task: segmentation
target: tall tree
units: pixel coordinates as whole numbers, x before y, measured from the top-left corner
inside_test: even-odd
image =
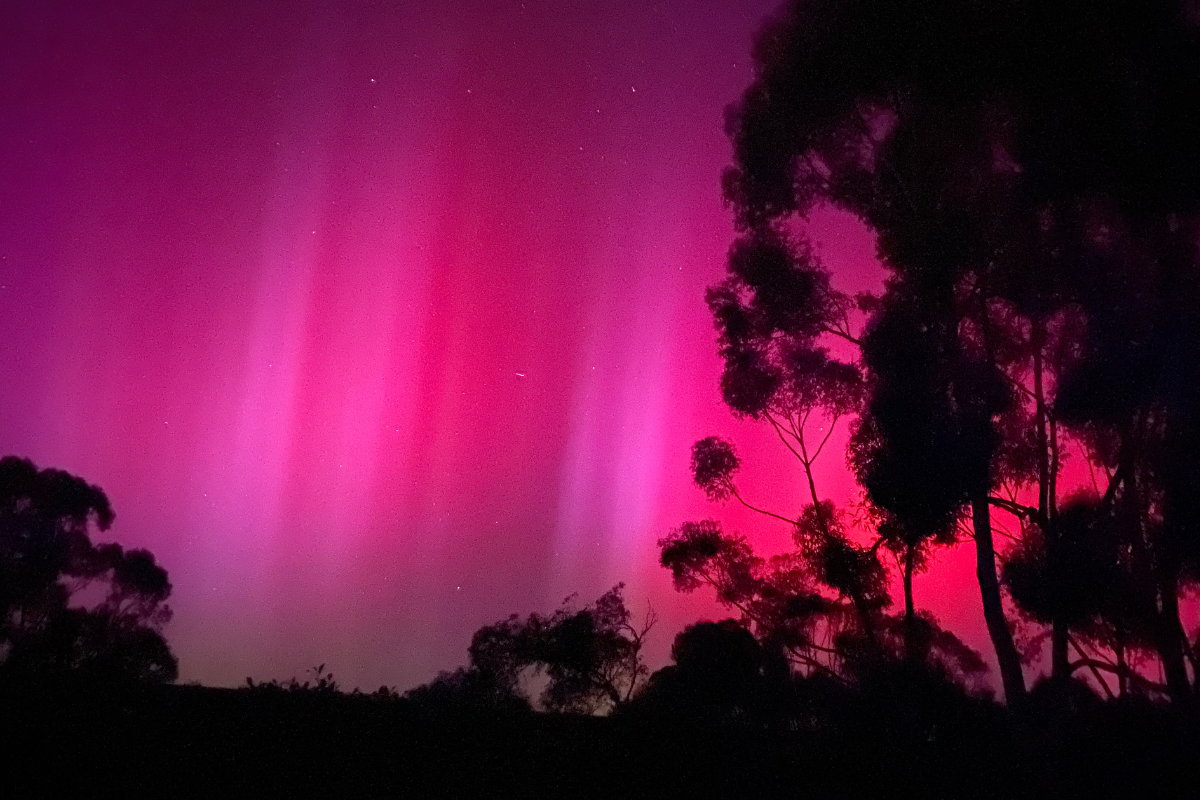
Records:
[[[888,603],[885,569],[879,558],[881,544],[899,553],[905,564],[903,646],[907,658],[924,659],[934,638],[929,619],[917,615],[911,579],[933,546],[953,540],[953,509],[939,511],[931,519],[903,519],[875,504],[879,532],[873,544],[862,546],[851,534],[853,520],[818,490],[814,467],[840,423],[859,418],[868,387],[862,348],[884,336],[862,337],[862,313],[876,304],[872,297],[852,298],[832,288],[828,274],[808,244],[795,233],[765,226],[748,232],[733,243],[727,279],[707,292],[725,364],[720,383],[724,399],[736,415],[767,423],[800,465],[808,499],[797,513],[781,513],[750,502],[733,480],[741,463],[730,443],[713,436],[701,440],[693,447],[692,470],[695,481],[714,501],[732,500],[790,527],[797,550],[767,562],[754,557],[743,539],[727,536],[705,523],[688,524],[661,541],[663,564],[673,570],[678,588],[689,590],[702,582],[715,587],[722,602],[739,609],[761,636],[784,646],[800,669],[840,671],[851,649],[857,657],[886,655],[893,625],[883,610]],[[860,469],[882,462],[882,451],[860,436],[857,452]],[[963,474],[960,465],[947,464],[944,473],[953,478]],[[836,646],[816,644],[822,637]]]
[[[804,239],[774,229],[758,229],[739,238],[730,250],[727,280],[709,290],[706,299],[715,320],[724,367],[721,378],[722,397],[736,415],[767,422],[802,467],[809,499],[801,513],[809,515],[814,546],[828,545],[836,539],[836,515],[818,492],[813,469],[840,420],[858,413],[865,392],[858,358],[840,359],[830,353],[830,339],[854,346],[860,344],[850,323],[856,301],[831,287],[828,274]],[[729,445],[711,437],[695,444],[692,463],[694,479],[714,501],[731,496],[756,511],[739,493],[731,477],[739,465]],[[783,520],[798,526],[798,521],[784,516]]]
[[[1185,691],[1184,646],[1176,603],[1187,574],[1186,561],[1192,527],[1183,500],[1159,503],[1139,487],[1139,474],[1165,491],[1164,471],[1135,467],[1151,422],[1188,433],[1191,423],[1176,357],[1164,360],[1163,339],[1149,333],[1174,329],[1180,341],[1194,341],[1189,314],[1179,312],[1194,297],[1196,224],[1200,187],[1200,52],[1192,6],[1173,2],[1012,2],[809,0],[787,4],[755,40],[756,78],[727,118],[736,160],[724,177],[725,192],[744,236],[784,230],[818,204],[830,203],[855,214],[878,235],[879,255],[893,276],[864,347],[871,396],[863,429],[869,436],[864,480],[873,499],[914,537],[935,519],[971,513],[983,609],[1010,700],[1024,695],[1024,677],[1002,605],[993,540],[992,508],[1013,513],[1059,563],[1066,529],[1057,524],[1059,478],[1069,422],[1078,448],[1094,461],[1106,462],[1092,433],[1116,440],[1126,466],[1114,465],[1106,502],[1140,506],[1140,526],[1172,531],[1145,546],[1156,554],[1159,653],[1177,697]],[[1052,618],[1054,674],[1068,675],[1069,619]],[[1058,403],[1069,387],[1105,407],[1106,418],[1082,400]],[[1178,508],[1176,523],[1156,523],[1157,509]],[[1186,455],[1178,456],[1176,476],[1190,486]]]

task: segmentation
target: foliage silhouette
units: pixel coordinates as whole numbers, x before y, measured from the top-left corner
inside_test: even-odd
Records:
[[[0,686],[7,722],[15,733],[0,754],[7,798],[35,798],[121,792],[165,797],[260,796],[418,797],[766,797],[819,796],[1048,797],[1146,794],[1171,797],[1200,778],[1194,753],[1200,740],[1194,718],[1132,696],[1104,703],[1079,686],[1065,703],[1051,686],[1034,685],[1030,711],[1018,726],[1004,710],[901,662],[879,670],[852,689],[819,676],[781,684],[759,671],[769,701],[758,706],[715,703],[703,718],[686,702],[680,715],[639,703],[649,689],[609,717],[464,710],[445,714],[411,701],[342,692],[246,691],[193,686],[143,684],[109,692]],[[740,690],[738,657],[719,662],[712,685]],[[733,635],[731,651],[741,653],[747,639]]]
[[[734,413],[762,418],[794,382],[784,365],[791,352],[816,352],[832,339],[858,349],[849,361],[867,398],[858,404],[852,458],[883,538],[905,560],[906,588],[932,545],[952,541],[969,518],[975,543],[981,598],[1008,699],[1025,695],[1025,677],[1002,602],[991,509],[1011,514],[1025,544],[1007,575],[1022,611],[1050,628],[1052,675],[1064,682],[1079,668],[1111,669],[1121,691],[1137,679],[1127,656],[1145,654],[1148,640],[1167,677],[1165,689],[1177,701],[1193,695],[1194,645],[1180,624],[1179,599],[1196,575],[1200,426],[1196,390],[1200,348],[1196,240],[1200,225],[1200,79],[1200,27],[1191,4],[1124,1],[1094,5],[1024,1],[999,3],[808,0],[785,5],[755,39],[756,78],[726,117],[735,157],[722,183],[740,234],[731,251],[728,280],[708,293],[727,367],[721,386]],[[876,234],[880,260],[892,272],[881,298],[861,298],[856,307],[873,318],[862,334],[850,329],[852,302],[836,292],[795,223],[823,203],[852,212]],[[1033,588],[1038,573],[1062,578],[1115,537],[1124,550],[1107,573],[1119,602],[1096,605]],[[1107,475],[1095,523],[1079,526],[1060,499],[1062,465],[1072,453]],[[826,407],[822,392],[807,386],[801,393],[810,407]],[[917,619],[909,595],[905,619]]]
[[[671,653],[674,663],[655,672],[626,712],[634,715],[653,716],[674,721],[745,729],[762,728],[781,729],[796,705],[795,685],[786,661],[778,652],[772,653],[761,645],[746,627],[732,618],[718,622],[700,622],[689,626],[676,636]]]
[[[312,674],[312,680],[301,681],[294,676],[286,681],[275,679],[263,682],[257,682],[248,676],[245,683],[245,689],[272,692],[301,692],[323,694],[334,694],[340,691],[339,685],[331,671],[326,672],[324,662],[307,670]],[[394,693],[384,685],[377,693],[380,698],[388,698]]]
[[[441,673],[432,683],[409,692],[407,697],[428,704],[462,705],[511,709],[530,706],[526,679],[540,674],[546,680],[538,702],[549,711],[589,713],[611,710],[629,701],[648,673],[641,654],[645,636],[657,621],[651,609],[638,626],[623,602],[623,584],[618,584],[582,610],[574,607],[574,595],[565,599],[562,607],[549,616],[534,613],[523,619],[516,614],[475,631],[469,649],[469,666],[450,673]]]
[[[907,658],[915,640],[919,640],[922,659],[951,677],[981,691],[986,665],[979,655],[926,614],[909,619],[884,613],[887,601],[881,563],[852,546],[839,546],[840,538],[826,542],[809,557],[795,551],[765,560],[755,555],[743,537],[725,533],[716,521],[687,522],[659,542],[662,564],[671,570],[676,588],[687,593],[703,586],[714,589],[719,602],[742,613],[738,624],[746,627],[772,657],[809,677],[820,675],[844,685],[854,684],[875,665]],[[874,604],[872,608],[846,599],[851,593]],[[822,591],[818,581],[825,587],[842,590],[839,598]],[[870,620],[869,628],[859,624],[864,617]]]
[[[31,461],[10,456],[0,459],[0,679],[21,682],[72,679],[172,682],[177,677],[177,662],[160,631],[172,614],[167,603],[172,589],[166,572],[147,550],[126,550],[116,543],[93,545],[92,532],[108,530],[114,516],[108,499],[100,489],[66,472],[52,469],[38,470]],[[88,605],[71,604],[81,598],[97,598]]]
[[[404,699],[430,714],[442,715],[486,712],[511,714],[532,711],[531,705],[527,698],[512,688],[497,681],[492,673],[479,668],[461,667],[453,671],[442,671],[433,681],[410,690],[403,695]]]

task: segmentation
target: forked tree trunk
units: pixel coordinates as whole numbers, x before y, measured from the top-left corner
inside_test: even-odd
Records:
[[[1020,659],[1004,614],[995,561],[995,555],[987,497],[973,499],[972,508],[977,560],[977,573],[986,625],[997,656],[1007,704],[1012,707],[1018,704],[1025,698],[1026,691]]]

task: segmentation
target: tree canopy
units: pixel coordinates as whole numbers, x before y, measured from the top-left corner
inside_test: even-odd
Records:
[[[1191,695],[1197,644],[1180,623],[1179,599],[1197,577],[1200,471],[1200,272],[1197,261],[1200,202],[1200,19],[1191,4],[1172,2],[1033,2],[794,0],[767,22],[754,43],[755,79],[726,117],[735,157],[722,182],[737,228],[726,280],[708,293],[725,365],[720,388],[733,413],[767,421],[800,460],[813,504],[798,515],[764,512],[819,535],[801,539],[798,558],[823,585],[853,598],[854,581],[870,573],[882,545],[904,560],[908,646],[918,643],[910,577],[941,546],[972,536],[984,613],[1010,701],[1026,693],[1021,660],[1003,604],[1002,577],[1023,615],[1050,628],[1053,676],[1064,681],[1079,668],[1148,686],[1128,665],[1130,651],[1152,649],[1167,674],[1163,690],[1178,700]],[[840,294],[803,234],[805,216],[823,204],[851,212],[873,232],[888,280],[878,297]],[[822,445],[805,426],[814,418],[831,427],[844,417],[852,418],[851,462],[868,499],[877,543],[864,551],[817,493],[811,466]],[[743,539],[688,526],[664,540],[664,561],[690,589],[689,563],[751,565],[709,572],[726,602],[761,569]],[[731,446],[707,439],[694,451],[694,476],[712,499],[746,501],[731,480],[739,465]],[[1064,465],[1072,456],[1103,477],[1090,497],[1068,502]],[[1009,554],[995,552],[992,509],[1010,515],[1020,544]],[[863,595],[856,600],[857,623],[868,640],[888,625],[871,617]],[[866,325],[853,326],[856,311],[870,315]]]
[[[550,615],[532,614],[523,618],[516,614],[478,629],[470,642],[468,667],[440,675],[433,683],[409,693],[414,699],[451,705],[462,704],[495,708],[530,708],[529,678],[540,675],[545,681],[538,702],[546,710],[588,713],[611,710],[629,701],[640,687],[648,673],[641,652],[645,637],[656,621],[651,610],[639,625],[624,604],[623,585],[619,583],[587,607],[576,608],[574,595],[565,599],[561,607]]]
[[[172,614],[167,604],[172,588],[166,572],[146,549],[127,550],[115,543],[94,544],[92,534],[108,530],[115,517],[103,490],[61,470],[37,468],[31,461],[10,456],[0,459],[0,680],[38,680],[73,677],[171,682],[177,677],[177,662],[160,631]]]

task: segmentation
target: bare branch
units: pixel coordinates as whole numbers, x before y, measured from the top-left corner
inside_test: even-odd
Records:
[[[1001,509],[1005,510],[1022,519],[1033,518],[1037,518],[1038,514],[1038,509],[1020,504],[1008,499],[991,496],[988,499],[989,504]]]
[[[786,439],[784,430],[769,412],[764,412],[764,415],[776,431],[780,439],[799,461],[803,462],[803,459],[799,452]]]
[[[824,326],[820,329],[825,333],[836,336],[858,347],[862,348],[862,343],[861,339],[854,337],[850,333],[831,326]]]
[[[1078,643],[1073,637],[1068,636],[1068,642],[1074,647],[1076,651],[1085,661],[1076,663],[1072,668],[1073,671],[1078,665],[1087,666],[1090,670],[1096,680],[1102,687],[1110,700],[1115,699],[1115,694],[1101,674],[1097,666],[1086,655]]]
[[[840,418],[841,414],[835,414],[829,422],[828,425],[828,430],[815,451],[812,456],[812,461],[819,457],[822,450],[829,439],[836,425]]]
[[[1122,670],[1111,666],[1103,661],[1091,658],[1081,658],[1069,664],[1072,671],[1084,666],[1090,667],[1117,675],[1123,674],[1130,681],[1148,690],[1167,694],[1168,688],[1165,683],[1152,681],[1129,669]]]
[[[798,521],[764,509],[755,506],[744,500],[736,488],[731,485],[730,488],[733,495],[742,505],[751,510],[787,523],[795,527]]]

